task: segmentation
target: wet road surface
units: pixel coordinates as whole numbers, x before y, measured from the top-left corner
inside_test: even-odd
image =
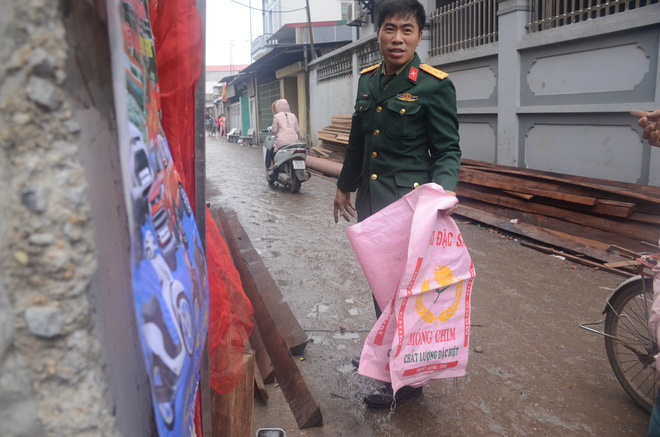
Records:
[[[298,320],[311,339],[302,356],[295,359],[323,414],[324,426],[300,430],[276,382],[267,386],[271,400],[265,405],[255,398],[253,430],[263,427],[283,428],[289,436],[415,436],[419,434],[473,436],[645,436],[649,416],[636,406],[617,382],[608,363],[602,338],[578,328],[581,322],[601,320],[605,299],[623,278],[564,261],[524,247],[515,239],[455,216],[478,274],[473,285],[470,354],[466,377],[435,381],[425,387],[423,396],[398,406],[395,411],[365,409],[361,398],[381,384],[356,373],[349,360],[360,354],[363,342],[375,319],[372,297],[344,231],[346,223],[335,224],[331,215],[336,181],[314,175],[295,195],[280,187],[269,187],[264,176],[262,147],[245,147],[219,139],[207,138],[207,202],[236,212],[244,228]]]

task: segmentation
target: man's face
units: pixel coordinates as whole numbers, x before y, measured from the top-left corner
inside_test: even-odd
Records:
[[[411,59],[422,38],[422,32],[419,28],[416,20],[413,16],[407,17],[400,17],[387,17],[377,31],[377,37],[381,52],[385,59],[388,74],[394,73]]]

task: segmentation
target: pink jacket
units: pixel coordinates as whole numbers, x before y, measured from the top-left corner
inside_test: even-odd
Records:
[[[278,150],[285,145],[297,142],[300,129],[296,116],[290,112],[289,105],[285,98],[277,101],[275,106],[276,112],[272,124],[272,132],[277,135],[274,144],[274,151]]]

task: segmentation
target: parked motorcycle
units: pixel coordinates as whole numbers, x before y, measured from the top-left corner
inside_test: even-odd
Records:
[[[294,143],[282,146],[274,155],[274,164],[272,170],[268,170],[269,165],[268,158],[268,151],[272,150],[276,137],[271,131],[270,127],[262,132],[267,134],[263,144],[263,151],[268,184],[272,186],[276,182],[287,188],[292,193],[298,193],[302,183],[310,179],[311,175],[306,169],[306,159],[308,152],[308,148],[306,144],[301,142]]]

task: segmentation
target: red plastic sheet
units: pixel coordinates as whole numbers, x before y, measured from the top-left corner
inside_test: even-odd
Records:
[[[156,51],[157,66],[159,77],[162,117],[161,122],[170,146],[172,156],[191,204],[195,206],[194,153],[195,136],[194,97],[197,83],[201,74],[203,41],[201,18],[196,8],[196,2],[189,0],[168,1],[160,0],[149,0],[149,10]]]
[[[156,57],[160,86],[161,108],[161,122],[169,143],[174,162],[191,203],[195,206],[194,149],[195,143],[194,96],[201,70],[203,44],[202,23],[194,0],[149,0],[149,10],[156,49]],[[220,393],[229,393],[238,385],[242,377],[242,359],[244,343],[248,340],[253,326],[252,322],[253,308],[243,291],[239,275],[234,266],[228,249],[207,208],[207,269],[209,281],[209,321],[208,325],[211,386]]]

